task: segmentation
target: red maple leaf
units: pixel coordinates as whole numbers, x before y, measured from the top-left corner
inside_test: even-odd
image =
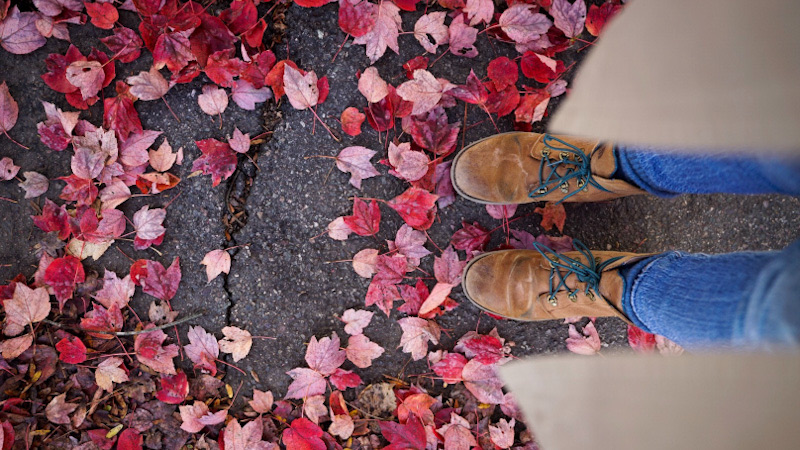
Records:
[[[113,35],[100,39],[116,57],[117,60],[123,63],[129,63],[137,59],[140,55],[143,41],[135,31],[126,27],[116,27]]]
[[[161,387],[156,394],[156,397],[163,402],[170,404],[181,404],[186,398],[189,392],[189,385],[187,375],[183,372],[178,372],[173,375],[160,374],[160,385]]]
[[[399,300],[401,298],[396,285],[385,281],[377,280],[373,279],[370,284],[366,296],[366,306],[377,304],[379,308],[388,316],[389,316],[395,300]]]
[[[490,62],[487,69],[487,75],[492,82],[495,89],[500,91],[510,86],[514,86],[518,80],[519,76],[519,71],[516,62],[504,56],[495,59]]]
[[[497,363],[505,355],[502,341],[495,336],[475,334],[466,339],[459,340],[459,344],[463,346],[470,351],[474,359],[483,364],[489,365]]]
[[[58,358],[62,361],[69,364],[78,364],[86,361],[86,347],[81,340],[77,337],[68,333],[63,333],[64,337],[55,345],[60,354]]]
[[[37,216],[31,216],[35,225],[45,232],[57,232],[59,239],[64,240],[68,238],[70,234],[70,230],[69,221],[70,217],[64,205],[58,206],[49,199],[45,199],[45,203],[42,209],[42,214]]]
[[[413,72],[418,69],[427,69],[429,60],[427,57],[422,56],[418,56],[409,60],[403,64],[403,69],[405,69],[407,78],[410,80],[413,79]]]
[[[237,161],[236,152],[234,152],[230,145],[212,138],[199,141],[195,141],[196,144],[203,154],[203,155],[195,160],[192,167],[193,171],[200,170],[205,174],[210,174],[212,177],[212,186],[218,186],[220,181],[226,179],[232,175],[236,169]]]
[[[255,25],[258,18],[258,13],[252,0],[237,0],[232,2],[229,8],[221,12],[219,17],[227,26],[234,35],[239,35],[247,31]]]
[[[249,82],[256,89],[262,88],[265,84],[265,79],[275,64],[276,60],[274,53],[270,50],[266,50],[252,57],[252,60],[242,72],[240,78],[245,81]]]
[[[587,13],[585,25],[590,34],[594,36],[599,36],[609,20],[615,16],[622,8],[622,5],[609,2],[598,7],[597,5],[591,5]]]
[[[433,223],[436,212],[436,207],[435,203],[438,196],[421,189],[415,187],[411,187],[404,192],[387,203],[391,208],[398,212],[406,223],[412,227],[419,230],[427,230]]]
[[[361,236],[371,236],[377,234],[380,228],[381,213],[377,201],[373,200],[368,204],[359,198],[354,197],[353,215],[343,217],[345,223],[352,231]]]
[[[330,377],[330,381],[337,389],[342,390],[349,388],[354,388],[361,384],[362,380],[359,375],[353,372],[339,368],[338,367]]]
[[[115,87],[118,94],[116,97],[109,97],[104,100],[103,128],[112,129],[116,132],[117,137],[123,140],[127,138],[133,132],[143,132],[143,128],[138,113],[134,107],[134,102],[136,98],[130,94],[130,86],[122,81],[117,81]]]
[[[92,204],[96,198],[99,192],[98,188],[94,184],[92,180],[83,179],[73,174],[66,177],[59,177],[58,179],[67,182],[59,197],[64,200],[77,202],[78,206],[88,206]]]
[[[327,448],[324,441],[322,440],[323,432],[320,427],[308,419],[302,417],[292,421],[291,425],[283,431],[282,438],[287,450],[324,450]]]
[[[181,278],[181,272],[179,264],[179,257],[176,257],[168,269],[164,269],[161,263],[154,261],[141,259],[137,261],[132,265],[130,270],[131,280],[137,285],[142,287],[144,292],[157,298],[168,302],[176,294]]]
[[[342,31],[354,37],[359,37],[365,35],[374,27],[377,17],[378,8],[376,4],[368,2],[355,0],[341,0],[338,14],[338,23]]]
[[[235,53],[233,49],[219,51],[209,55],[205,69],[206,75],[214,82],[223,87],[231,87],[233,84],[233,78],[238,77],[248,64],[237,58],[232,57]]]
[[[281,60],[274,65],[265,78],[265,83],[272,88],[276,100],[281,98],[285,94],[284,85],[284,70],[286,65],[287,65],[297,70],[303,75],[305,71],[300,70],[294,62],[289,60]]]
[[[509,114],[518,106],[520,100],[520,95],[518,90],[515,85],[511,85],[500,91],[494,90],[494,83],[489,89],[489,95],[486,102],[487,112],[497,114],[499,118]]]
[[[470,252],[478,250],[482,251],[490,238],[490,232],[476,222],[470,224],[464,220],[462,223],[462,228],[454,233],[451,239],[451,243],[456,249],[463,250]]]
[[[409,124],[403,129],[410,134],[417,145],[438,155],[446,156],[452,152],[455,148],[459,132],[459,127],[458,123],[448,123],[448,119],[444,109],[440,107],[437,107],[425,114],[420,116],[411,116],[406,123]]]
[[[92,24],[99,28],[108,30],[113,28],[114,24],[119,18],[119,13],[112,3],[90,3],[86,2],[85,5],[87,14],[90,16]]]
[[[44,280],[53,290],[59,305],[59,309],[63,310],[64,303],[71,298],[76,285],[85,281],[85,273],[80,260],[72,256],[65,256],[56,259],[49,265],[45,271]]]
[[[93,303],[93,309],[85,314],[80,323],[80,328],[86,331],[91,335],[101,339],[110,339],[114,336],[106,333],[113,332],[117,332],[121,330],[123,325],[123,319],[122,314],[118,305],[114,304],[108,309],[99,304]]]
[[[391,444],[383,449],[386,450],[424,450],[426,447],[426,435],[425,430],[420,419],[411,414],[406,423],[402,424],[394,422],[382,421],[379,422],[382,434]]]
[[[458,353],[448,353],[432,366],[433,371],[439,376],[440,376],[445,383],[454,384],[462,381],[462,375],[463,369],[467,362],[467,358]]]
[[[565,71],[565,67],[563,61],[557,61],[543,55],[538,54],[529,50],[523,54],[520,64],[523,73],[526,77],[531,78],[541,83],[548,83],[552,81]]]
[[[534,212],[542,215],[541,227],[546,231],[550,231],[555,225],[558,229],[562,234],[566,219],[566,213],[563,204],[557,204],[553,202],[548,202],[544,208],[540,207],[535,208]]]
[[[655,351],[656,343],[656,336],[641,329],[635,326],[628,325],[627,332],[628,341],[631,348],[638,353],[652,353]]]

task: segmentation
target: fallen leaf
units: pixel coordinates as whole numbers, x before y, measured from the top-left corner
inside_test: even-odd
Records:
[[[514,216],[518,205],[513,204],[511,205],[486,205],[486,209],[488,214],[492,217],[499,220],[509,219]]]
[[[373,342],[367,337],[362,334],[349,337],[348,346],[346,350],[347,359],[351,361],[356,367],[362,368],[366,368],[371,366],[373,360],[377,358],[384,353],[383,347]]]
[[[403,348],[403,352],[410,353],[414,361],[424,358],[428,351],[428,342],[438,344],[441,333],[440,327],[435,322],[415,317],[406,317],[397,321],[403,331],[400,344]]]
[[[413,103],[412,114],[417,115],[425,113],[434,108],[440,100],[445,89],[439,81],[429,72],[423,69],[414,70],[413,80],[406,81],[397,88],[397,93],[402,99]]]
[[[315,395],[324,394],[327,388],[325,378],[318,372],[314,370],[306,368],[295,368],[286,373],[294,380],[289,386],[285,398],[290,399],[300,399]]]
[[[179,352],[178,346],[174,344],[163,346],[164,341],[169,337],[161,330],[153,330],[136,335],[134,342],[134,349],[138,360],[152,369],[157,372],[172,375],[176,374],[173,359],[178,356]]]
[[[59,305],[59,310],[63,310],[63,306],[72,296],[75,288],[78,283],[84,282],[85,278],[85,273],[80,260],[72,256],[65,256],[60,258],[56,258],[47,268],[44,275],[44,280],[53,290]]]
[[[317,84],[317,76],[313,71],[309,71],[304,75],[296,69],[286,64],[284,71],[283,80],[285,92],[292,106],[298,110],[303,110],[317,105],[320,93]]]
[[[583,327],[582,334],[577,331],[576,326],[570,323],[569,330],[569,336],[566,341],[567,347],[568,350],[574,353],[590,356],[599,353],[601,346],[600,338],[593,322],[589,322],[586,326]]]
[[[463,15],[458,15],[451,23],[448,30],[449,38],[449,52],[458,56],[472,58],[478,55],[478,51],[474,44],[478,34],[478,29],[465,25]]]
[[[87,360],[86,352],[87,350],[83,342],[78,337],[65,333],[68,334],[55,344],[56,349],[59,353],[59,359],[64,362],[70,364],[79,364]]]
[[[25,192],[25,199],[35,198],[47,192],[49,185],[49,181],[47,177],[37,172],[29,171],[25,171],[23,174],[25,181],[19,183],[19,185]]]
[[[212,250],[206,254],[200,264],[205,265],[207,278],[209,282],[214,279],[223,272],[227,274],[230,272],[231,264],[231,258],[229,253],[225,250]]]
[[[114,24],[119,18],[119,13],[112,3],[93,3],[85,2],[86,12],[90,16],[92,24],[99,28],[109,30],[113,28]]]
[[[376,265],[378,260],[379,250],[367,248],[360,251],[353,256],[352,266],[357,274],[365,278],[371,278],[376,271]]]
[[[14,54],[27,54],[45,45],[46,41],[45,37],[41,35],[36,26],[36,22],[38,15],[34,12],[20,12],[17,6],[14,6],[4,20],[0,20],[0,45],[7,51]]]
[[[482,22],[489,23],[492,21],[495,7],[492,0],[466,0],[466,5],[463,10],[467,15],[470,20],[469,25],[473,26]]]
[[[369,324],[374,315],[372,311],[348,309],[343,314],[341,320],[346,324],[344,329],[347,334],[353,336],[362,334],[364,328],[366,328]]]
[[[589,8],[585,23],[587,31],[593,36],[599,36],[609,20],[615,16],[622,8],[622,5],[609,2],[599,6],[593,4]]]
[[[224,338],[219,341],[219,347],[222,352],[231,354],[235,363],[247,356],[252,346],[252,337],[250,333],[237,327],[230,326],[222,327],[222,331]]]
[[[414,28],[414,36],[421,45],[427,52],[435,54],[439,45],[443,45],[449,42],[448,28],[444,23],[446,12],[442,11],[438,11],[422,15],[416,22]]]
[[[166,217],[166,210],[162,208],[149,209],[149,205],[145,205],[136,212],[133,216],[133,224],[136,231],[136,237],[143,240],[155,240],[162,236],[166,230],[162,223]]]
[[[168,404],[181,404],[189,393],[190,389],[186,374],[182,372],[178,372],[171,375],[161,373],[160,380],[160,388],[156,395],[159,400]]]
[[[502,382],[497,376],[493,365],[485,365],[475,360],[470,360],[464,367],[462,374],[465,386],[476,398],[480,403],[495,404],[499,404],[503,402]]]
[[[553,202],[548,202],[544,208],[540,207],[535,208],[534,212],[542,215],[541,227],[546,231],[550,231],[555,225],[558,229],[562,234],[566,219],[566,213],[563,204],[557,204]]]
[[[436,207],[435,203],[438,197],[422,189],[411,186],[403,193],[386,203],[399,214],[408,225],[418,230],[427,230],[433,223],[436,211]]]
[[[221,410],[214,413],[210,412],[208,407],[204,402],[196,401],[191,405],[183,405],[179,406],[180,415],[182,420],[180,428],[189,433],[199,433],[205,426],[218,424],[224,422],[227,415],[227,410]]]
[[[138,75],[127,77],[126,82],[131,86],[130,93],[140,100],[149,101],[160,99],[168,92],[170,86],[167,81],[155,67],[151,67],[148,72],[142,71]]]
[[[371,29],[364,34],[355,38],[353,42],[359,45],[366,45],[366,55],[372,63],[376,62],[385,52],[387,48],[391,48],[394,52],[399,54],[398,40],[399,32],[402,26],[402,20],[399,14],[399,9],[393,2],[381,2],[377,7],[375,22]]]
[[[344,350],[340,350],[340,340],[335,332],[329,337],[325,337],[319,340],[313,335],[306,350],[305,359],[310,368],[325,376],[329,375],[344,362],[346,358],[346,354]]]
[[[80,89],[83,100],[87,100],[96,96],[102,87],[105,79],[105,75],[102,64],[98,61],[75,61],[68,66],[66,70],[66,77],[68,82],[74,86]]]
[[[241,108],[245,110],[255,110],[256,104],[264,102],[272,97],[271,91],[266,87],[264,86],[257,88],[251,83],[249,81],[241,79],[234,81],[231,93],[231,99]]]
[[[0,86],[0,131],[6,134],[13,128],[16,123],[18,118],[19,108],[17,103],[10,94],[8,87],[5,81]],[[0,27],[3,27],[1,22],[0,22]]]
[[[11,360],[17,357],[30,348],[33,343],[34,337],[32,333],[17,337],[3,340],[0,344],[0,353],[5,360]]]
[[[358,136],[361,132],[361,126],[367,116],[354,107],[348,107],[343,111],[340,119],[343,132],[351,136]]]
[[[198,103],[203,112],[209,115],[219,115],[224,112],[228,105],[228,98],[224,89],[221,89],[214,85],[205,85],[202,90],[202,94],[198,96]]]
[[[322,439],[323,433],[321,428],[308,419],[302,417],[292,421],[291,426],[284,430],[282,436],[283,442],[287,449],[298,450],[323,450],[327,447]]]
[[[273,403],[273,395],[270,390],[265,392],[254,388],[253,393],[253,400],[248,402],[255,412],[262,414],[270,413]]]
[[[236,126],[235,128],[232,137],[228,139],[228,143],[233,150],[238,153],[246,153],[249,151],[251,144],[251,140],[249,134],[242,133]]]
[[[380,76],[378,70],[373,65],[365,69],[358,81],[358,88],[362,95],[366,98],[369,103],[376,103],[380,101],[388,95],[388,88],[387,84]]]
[[[194,368],[209,372],[212,376],[216,375],[217,370],[216,365],[216,360],[219,356],[219,346],[216,338],[199,326],[189,327],[187,337],[190,343],[183,346],[188,357],[194,364]]]
[[[357,197],[354,197],[353,215],[343,217],[344,222],[352,231],[361,236],[371,236],[377,234],[380,228],[381,213],[378,205],[375,200],[371,200],[369,204]]]
[[[421,420],[412,414],[404,425],[396,422],[384,421],[379,422],[382,435],[390,442],[389,446],[384,448],[391,450],[399,450],[403,449],[412,450],[422,450],[426,449],[426,432]]]
[[[446,450],[469,449],[478,445],[471,431],[471,427],[468,421],[454,412],[451,412],[451,421],[441,427],[436,431],[444,437],[444,447]]]
[[[448,353],[432,366],[434,373],[441,377],[444,383],[453,384],[463,381],[462,375],[463,369],[467,362],[467,358],[460,354],[456,353]]]
[[[498,23],[506,34],[514,41],[521,44],[533,41],[539,38],[539,36],[546,33],[553,24],[544,14],[538,13],[533,13],[530,5],[522,3],[514,5],[505,10],[499,18]]]
[[[62,393],[51,400],[45,409],[45,415],[50,422],[56,424],[69,424],[70,422],[68,415],[75,411],[80,404],[74,403],[68,403],[65,401],[66,397],[66,393]]]
[[[346,240],[353,231],[351,229],[346,223],[344,217],[338,217],[330,222],[326,228],[328,234],[331,239],[338,240]]]
[[[424,315],[434,310],[444,303],[451,291],[454,285],[443,283],[437,283],[431,291],[430,294],[422,304],[419,310],[419,315]]]
[[[356,188],[361,189],[361,180],[380,175],[369,160],[377,153],[367,148],[360,146],[351,146],[343,149],[336,157],[336,166],[340,171],[351,174],[350,183]]]
[[[129,378],[124,368],[125,367],[122,359],[118,357],[110,357],[103,360],[97,367],[95,374],[95,379],[98,386],[102,389],[109,393],[113,391],[113,383],[123,383],[129,380]]]
[[[212,177],[212,187],[217,186],[223,180],[227,179],[234,173],[238,161],[235,153],[231,147],[226,143],[221,142],[215,139],[207,139],[194,142],[202,152],[202,156],[198,158],[193,162],[192,171],[200,170],[205,174],[210,174]]]
[[[173,166],[177,158],[177,153],[173,153],[172,148],[167,139],[165,139],[160,145],[157,150],[149,150],[148,153],[150,166],[155,170],[159,172],[165,172]]]
[[[571,5],[568,0],[553,0],[549,12],[554,17],[554,26],[562,31],[567,37],[572,38],[579,36],[583,31],[587,13],[585,0],[574,0]]]

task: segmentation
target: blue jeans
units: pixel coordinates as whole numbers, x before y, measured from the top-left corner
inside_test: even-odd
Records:
[[[724,347],[768,348],[800,345],[800,239],[782,251],[762,252],[742,252],[714,255],[668,252],[646,258],[619,270],[624,282],[623,310],[635,325],[649,332],[662,335],[687,348]],[[763,157],[703,156],[684,154],[659,153],[649,150],[618,147],[616,177],[625,179],[654,195],[668,197],[684,193],[737,193],[741,194],[778,193],[800,196],[800,160],[781,160]]]

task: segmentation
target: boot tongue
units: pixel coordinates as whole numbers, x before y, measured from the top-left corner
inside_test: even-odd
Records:
[[[598,144],[591,154],[591,160],[590,167],[593,174],[601,178],[610,179],[616,170],[616,161],[614,155],[614,147],[613,143],[603,142]]]

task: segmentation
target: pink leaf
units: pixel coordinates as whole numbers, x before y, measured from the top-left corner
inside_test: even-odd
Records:
[[[231,264],[231,258],[229,253],[225,250],[213,250],[206,254],[200,264],[205,265],[207,278],[209,282],[214,279],[223,272],[227,274],[230,272]]]
[[[325,376],[329,375],[345,361],[346,357],[346,352],[340,349],[340,341],[335,332],[329,337],[325,337],[319,340],[312,336],[306,351],[305,359],[311,369],[315,370]]]
[[[359,335],[351,336],[348,341],[348,346],[346,350],[347,359],[351,361],[356,367],[363,368],[371,367],[372,360],[377,358],[384,353],[384,349],[379,345],[373,342],[367,337],[360,333]]]
[[[303,110],[317,105],[319,98],[319,90],[317,84],[317,76],[312,70],[304,75],[290,65],[286,65],[284,69],[283,81],[286,94],[292,106],[298,110]]]
[[[207,405],[203,402],[197,400],[191,405],[181,405],[179,408],[182,421],[180,428],[185,431],[191,433],[198,433],[207,425],[213,425],[223,423],[227,415],[227,410],[221,410],[211,414]]]
[[[553,0],[549,13],[554,17],[554,25],[563,32],[567,37],[572,38],[579,36],[583,30],[587,12],[584,0],[574,0],[571,5],[568,0]]]
[[[228,98],[225,90],[219,88],[213,85],[205,85],[202,90],[204,92],[198,96],[198,103],[203,112],[209,115],[218,115],[224,112],[228,105]]]
[[[234,81],[231,98],[240,108],[251,111],[255,109],[257,103],[262,103],[272,97],[269,88],[263,86],[257,89],[248,81],[242,79]]]
[[[17,6],[14,6],[4,20],[0,21],[0,45],[9,52],[15,54],[27,54],[45,45],[46,41],[45,37],[41,35],[36,26],[37,13],[33,12],[20,12]]]
[[[397,88],[397,93],[402,99],[413,103],[412,114],[416,115],[424,113],[434,108],[442,97],[442,95],[445,90],[442,85],[428,70],[418,69],[413,72],[413,80],[406,81]]]
[[[161,330],[155,330],[136,335],[134,342],[134,347],[136,354],[138,360],[152,369],[157,372],[172,375],[176,373],[173,360],[179,353],[178,346],[174,344],[163,346],[163,342],[167,339],[167,335]],[[153,328],[153,325],[148,326]]]
[[[372,311],[348,309],[343,313],[341,320],[346,323],[345,328],[345,332],[353,336],[362,334],[364,328],[368,326],[374,314]]]
[[[566,341],[568,350],[581,355],[594,355],[600,352],[601,346],[600,338],[593,322],[589,322],[586,326],[583,327],[583,334],[579,333],[574,325],[570,324],[569,329],[569,336]]]
[[[369,103],[375,103],[379,102],[388,95],[388,85],[380,76],[377,69],[371,66],[364,70],[358,82],[358,88],[362,95],[366,98]]]
[[[414,361],[424,358],[428,351],[428,341],[434,344],[438,344],[441,333],[440,327],[435,322],[415,317],[406,317],[397,321],[403,331],[400,344],[403,348],[403,352],[410,353]]]
[[[503,402],[502,382],[495,373],[494,366],[482,364],[476,360],[470,360],[464,367],[462,374],[465,386],[481,403],[494,404],[499,404]]]
[[[187,336],[190,344],[184,345],[184,349],[188,357],[194,363],[194,367],[209,372],[212,376],[216,375],[217,370],[215,361],[219,356],[219,346],[215,337],[199,326],[190,327]]]
[[[414,28],[414,36],[426,51],[435,54],[439,45],[446,44],[449,40],[448,27],[443,24],[447,13],[443,11],[439,11],[423,15],[416,22]]]
[[[293,380],[287,390],[286,399],[300,399],[315,395],[325,394],[327,386],[325,379],[320,373],[314,370],[306,368],[296,368],[291,370],[287,373]]]
[[[513,40],[521,44],[533,41],[539,38],[539,35],[546,33],[552,24],[543,13],[533,13],[530,5],[522,3],[513,5],[503,12],[499,19],[499,24],[504,32]]]
[[[350,146],[342,150],[336,158],[336,165],[339,170],[351,174],[350,183],[356,188],[361,189],[361,180],[380,175],[370,161],[376,152],[361,146]]]
[[[251,140],[249,134],[244,134],[236,127],[234,130],[232,137],[228,139],[228,143],[233,150],[238,153],[247,153],[249,150],[251,144]]]

